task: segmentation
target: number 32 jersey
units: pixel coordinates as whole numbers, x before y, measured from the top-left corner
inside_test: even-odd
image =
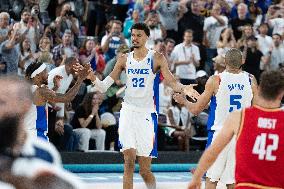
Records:
[[[154,74],[153,69],[154,59],[153,61],[155,50],[149,50],[146,56],[143,60],[139,61],[135,60],[133,56],[135,55],[133,51],[128,54],[126,65],[126,75],[127,77],[125,94],[124,98],[124,102],[131,105],[135,106],[139,108],[146,108],[154,112],[155,110],[155,106],[159,105],[155,102],[158,102],[158,94],[159,74]]]
[[[255,106],[242,110],[242,123],[240,128],[236,146],[236,168],[235,172],[236,184],[236,188],[284,188],[284,111],[280,109],[265,109]]]
[[[219,79],[219,87],[217,92],[218,93],[211,97],[210,112],[208,121],[207,126],[208,130],[213,130],[217,131],[221,130],[221,129],[226,118],[230,112],[243,108],[250,107],[251,105],[253,96],[250,75],[246,72],[241,72],[237,74],[231,73],[224,71],[218,75]]]

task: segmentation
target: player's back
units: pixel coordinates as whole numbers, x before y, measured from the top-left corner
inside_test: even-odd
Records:
[[[284,139],[284,111],[280,109],[264,109],[257,106],[243,109],[242,116],[242,122],[236,147],[236,171],[235,173],[237,188],[264,188],[260,186],[265,186],[269,188],[277,187],[278,188],[284,188]]]
[[[251,83],[251,79],[248,73],[243,72],[236,74],[225,71],[217,76],[219,79],[219,87],[217,93],[211,98],[210,109],[210,113],[208,122],[207,127],[208,125],[208,130],[220,130],[225,120],[229,113],[235,110],[242,108],[251,106],[253,96]]]

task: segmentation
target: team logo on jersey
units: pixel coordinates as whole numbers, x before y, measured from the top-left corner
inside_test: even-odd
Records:
[[[127,72],[129,74],[149,74],[149,69],[128,69]]]

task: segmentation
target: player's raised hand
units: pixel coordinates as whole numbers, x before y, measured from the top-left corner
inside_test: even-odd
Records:
[[[176,102],[183,105],[187,102],[186,95],[182,93],[174,93],[173,98]]]
[[[87,78],[87,77],[90,73],[91,72],[91,68],[90,64],[85,64],[83,67],[83,69],[81,68],[80,67],[78,73],[77,71],[78,76],[78,80],[79,79],[83,80]]]
[[[53,79],[54,86],[58,89],[60,86],[61,79],[63,79],[63,77],[59,75],[56,75]]]
[[[192,87],[197,86],[197,84],[191,84],[189,85],[185,85],[183,89],[183,91],[186,95],[195,100],[201,95]]]

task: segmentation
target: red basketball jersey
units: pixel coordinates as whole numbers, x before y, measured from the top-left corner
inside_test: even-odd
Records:
[[[242,121],[236,146],[236,168],[235,172],[236,188],[284,188],[284,111],[280,109],[264,109],[257,106],[243,109],[242,116]]]

